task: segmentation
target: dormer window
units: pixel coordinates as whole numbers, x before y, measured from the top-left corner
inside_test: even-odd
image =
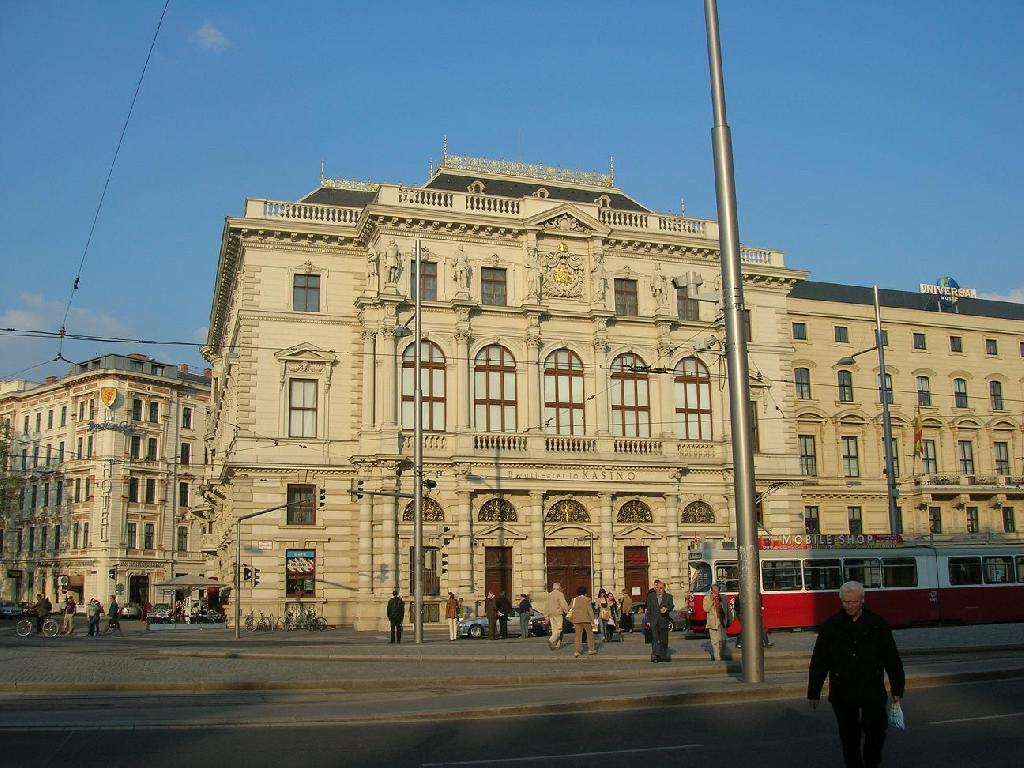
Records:
[[[549,199],[549,191],[542,187],[535,190],[534,196],[541,199]]]
[[[468,186],[468,192],[471,194],[483,194],[485,189],[483,182],[479,180],[476,180]]]
[[[609,208],[611,204],[610,196],[606,195],[601,195],[593,201],[601,208]]]

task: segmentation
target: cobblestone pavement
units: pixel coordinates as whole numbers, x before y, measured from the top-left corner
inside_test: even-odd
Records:
[[[86,637],[83,630],[68,638],[16,637],[11,621],[0,624],[0,691],[63,689],[96,690],[117,685],[156,690],[201,690],[205,687],[260,687],[269,684],[315,687],[422,687],[427,685],[525,683],[549,677],[555,664],[560,679],[603,680],[721,675],[736,668],[710,662],[706,639],[675,633],[670,640],[675,664],[649,665],[649,650],[640,634],[627,635],[623,642],[598,645],[599,655],[573,660],[571,635],[560,650],[552,654],[543,638],[448,641],[444,630],[427,629],[423,644],[414,644],[411,629],[401,645],[390,645],[384,633],[337,629],[319,633],[248,633],[237,641],[229,629],[182,632],[147,632],[139,622],[124,622],[125,636]],[[1024,654],[1024,623],[897,630],[897,643],[906,656],[996,651]],[[772,633],[773,647],[765,650],[767,671],[804,670],[816,635],[812,632]],[[740,651],[731,651],[738,662]]]

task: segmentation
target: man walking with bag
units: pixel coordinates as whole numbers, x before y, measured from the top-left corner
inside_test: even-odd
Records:
[[[646,609],[651,631],[651,662],[666,662],[671,661],[668,654],[669,614],[675,608],[672,595],[666,592],[664,582],[657,578],[654,583],[654,591],[648,594]]]
[[[548,593],[545,614],[550,624],[551,634],[548,642],[550,649],[554,651],[561,647],[561,641],[565,615],[568,611],[568,605],[562,592],[560,583],[556,582],[552,584],[552,590]]]
[[[904,669],[890,629],[885,621],[864,606],[865,592],[862,583],[850,581],[841,586],[839,593],[843,609],[827,620],[820,630],[811,658],[807,696],[813,709],[817,706],[826,676],[829,680],[829,700],[836,716],[845,764],[849,768],[872,768],[879,765],[888,723],[887,696],[884,676],[888,675],[893,701],[898,703],[903,696],[905,683]],[[861,744],[862,730],[864,735],[862,753]]]

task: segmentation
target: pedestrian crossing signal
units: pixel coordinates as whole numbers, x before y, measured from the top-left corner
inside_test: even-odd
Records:
[[[252,574],[253,572],[253,587],[258,586],[260,582],[260,573],[261,573],[259,568],[254,568]]]
[[[350,493],[355,500],[361,500],[364,496],[364,481],[360,479],[352,481]]]
[[[319,488],[319,507],[321,508],[325,507],[326,503],[326,488]]]

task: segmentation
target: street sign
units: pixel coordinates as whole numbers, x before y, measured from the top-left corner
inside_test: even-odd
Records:
[[[273,541],[258,541],[257,546],[258,550],[273,550]]]

